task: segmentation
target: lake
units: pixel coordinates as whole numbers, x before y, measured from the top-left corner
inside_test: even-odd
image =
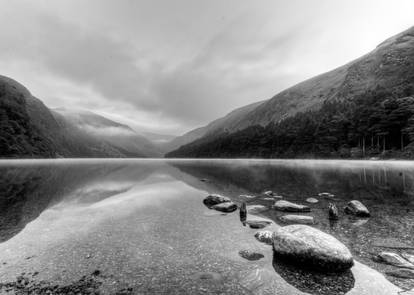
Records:
[[[0,162],[0,288],[2,294],[24,294],[28,292],[58,294],[76,293],[93,294],[382,294],[397,294],[403,289],[414,288],[414,280],[397,278],[387,274],[395,268],[372,259],[381,251],[414,253],[414,162],[392,161],[274,160],[170,160],[109,159],[76,160],[4,160]],[[260,218],[271,219],[276,223],[269,228],[283,225],[279,218],[284,214],[271,209],[273,202],[261,193],[270,189],[290,201],[305,204],[308,197],[315,197],[320,201],[316,204],[308,204],[316,221],[315,227],[334,236],[350,248],[356,262],[351,271],[343,274],[322,274],[278,262],[273,256],[272,247],[257,241],[254,236],[256,230],[242,225],[238,212],[223,214],[204,207],[202,200],[210,193],[218,193],[230,197],[239,205],[243,202],[268,206],[269,210],[260,213]],[[359,200],[369,208],[372,217],[363,219],[345,215],[342,209],[352,199]],[[329,202],[334,202],[340,210],[340,218],[336,223],[328,220],[327,209]],[[249,250],[264,254],[262,259],[250,261],[239,256],[240,250]],[[334,199],[326,199],[317,195],[322,192],[335,194]]]

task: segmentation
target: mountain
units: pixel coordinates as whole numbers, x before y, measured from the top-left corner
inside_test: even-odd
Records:
[[[75,121],[76,115],[72,112],[65,112],[61,110],[51,110],[44,105],[42,101],[33,96],[26,88],[14,80],[4,76],[0,76],[0,158],[43,158],[66,157],[144,157],[160,155],[147,140],[133,132],[128,126],[117,123],[100,116],[88,112],[78,116],[79,121]],[[117,134],[111,133],[101,134],[95,131],[104,126],[108,127],[105,131],[125,130],[125,133]],[[84,127],[90,125],[90,129]],[[81,126],[81,122],[86,123]]]
[[[269,100],[259,105],[240,118],[237,124],[230,125],[225,132],[206,135],[168,154],[167,156],[193,156],[197,157],[224,156],[283,156],[287,150],[290,156],[298,156],[293,151],[295,146],[301,146],[300,154],[320,155],[320,140],[332,141],[331,146],[322,148],[327,152],[335,154],[341,147],[346,149],[359,146],[365,150],[366,140],[371,140],[369,147],[378,150],[381,141],[382,149],[402,149],[411,143],[409,125],[411,101],[408,97],[414,95],[414,26],[380,44],[371,52],[343,66],[300,83],[276,95]],[[406,109],[399,122],[386,122],[385,115],[390,115],[398,110],[401,114]],[[340,138],[326,138],[339,126],[347,130],[337,134]],[[366,123],[354,120],[363,120],[360,114],[365,111],[364,116],[371,116]],[[300,143],[291,136],[298,136],[307,143]],[[331,130],[324,130],[326,125],[330,125]],[[322,131],[328,133],[321,137]],[[329,117],[336,116],[335,120]],[[388,124],[394,124],[392,128]]]
[[[229,130],[238,130],[244,120],[246,115],[257,107],[261,105],[265,101],[259,101],[234,110],[223,117],[215,120],[205,126],[197,128],[188,132],[181,136],[175,138],[169,142],[164,145],[164,150],[169,151],[175,150],[179,147],[187,144],[205,136],[216,133],[220,133]]]
[[[53,113],[56,119],[67,125],[66,129],[70,129],[72,133],[83,133],[109,145],[116,148],[124,155],[130,157],[142,156],[147,157],[158,157],[162,154],[155,145],[151,143],[148,139],[134,131],[133,129],[126,125],[114,121],[89,111],[64,108],[57,108],[52,110]]]

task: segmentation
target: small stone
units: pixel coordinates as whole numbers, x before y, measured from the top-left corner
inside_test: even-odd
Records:
[[[414,264],[414,255],[412,254],[406,253],[402,253],[401,256],[408,261],[413,264]]]
[[[398,269],[386,272],[386,274],[390,275],[391,276],[402,278],[410,279],[414,279],[414,270],[412,269],[401,268],[399,269]],[[403,294],[402,292],[401,294]]]
[[[268,210],[269,208],[263,205],[249,205],[251,206],[247,206],[247,212],[251,214],[255,214]]]
[[[229,213],[234,211],[238,208],[236,204],[232,202],[225,202],[223,203],[217,204],[211,207],[211,209],[217,210],[217,211]]]
[[[309,207],[304,205],[298,204],[283,200],[278,200],[274,205],[274,207],[276,210],[289,212],[309,212],[311,211]]]
[[[414,264],[413,264],[406,260],[404,258],[397,254],[392,252],[380,252],[378,256],[379,260],[388,264],[393,265],[399,267],[414,269]]]
[[[240,195],[239,198],[241,198],[252,199],[256,197],[257,196],[251,195]]]
[[[339,213],[338,209],[336,205],[332,203],[330,203],[328,209],[329,219],[332,220],[338,220],[339,218]]]
[[[242,223],[246,222],[247,218],[247,211],[246,204],[247,203],[243,202],[240,208],[240,220]]]
[[[251,227],[249,228],[259,229],[263,228],[271,224],[272,224],[272,222],[264,220],[247,220],[246,223],[247,224]]]
[[[238,252],[241,257],[246,259],[252,261],[258,260],[264,257],[264,255],[260,253],[255,252],[247,250],[242,250]]]
[[[285,223],[305,224],[314,224],[314,219],[312,216],[300,215],[295,215],[291,214],[293,215],[285,215],[281,217],[280,218],[281,221]]]
[[[358,217],[370,217],[370,213],[369,211],[360,201],[356,200],[353,200],[349,202],[345,208],[345,213],[350,214],[352,214]]]
[[[318,194],[319,197],[330,198],[334,198],[335,196],[336,195],[327,192],[323,192]]]
[[[273,244],[273,232],[269,231],[259,231],[254,234],[255,238],[260,242],[262,242],[271,245]]]
[[[203,201],[203,202],[205,205],[210,207],[215,205],[227,202],[231,202],[230,198],[216,194],[210,194],[212,195],[208,195]]]
[[[316,198],[310,197],[312,198],[308,198],[307,197],[306,202],[313,204],[315,204],[319,202]]]

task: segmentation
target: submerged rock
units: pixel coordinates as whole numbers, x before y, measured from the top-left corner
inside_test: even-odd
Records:
[[[314,224],[314,219],[312,216],[300,215],[285,215],[281,217],[280,216],[280,220],[285,223],[289,223],[306,224]]]
[[[240,195],[239,198],[241,198],[252,199],[256,197],[257,196],[251,195]]]
[[[400,269],[390,270],[392,271],[387,271],[386,274],[392,276],[402,278],[410,279],[414,279],[414,271],[413,269],[401,268]],[[400,293],[403,294],[405,293]]]
[[[223,196],[222,196],[218,194],[209,194],[203,201],[203,202],[205,205],[210,207],[215,205],[218,204],[227,202],[231,202],[230,198]]]
[[[307,197],[306,202],[313,204],[315,204],[319,202],[320,201],[315,198],[310,197],[312,198],[308,198]]]
[[[355,200],[353,200],[349,202],[345,208],[345,213],[350,214],[352,214],[359,217],[370,217],[370,213],[366,207],[359,201]]]
[[[292,212],[309,212],[311,211],[309,207],[307,206],[298,204],[283,200],[279,200],[281,201],[277,201],[274,205],[274,209],[281,211]]]
[[[259,229],[263,228],[273,223],[271,221],[261,220],[247,220],[246,223],[247,224],[251,227],[249,228]]]
[[[378,258],[379,260],[388,264],[393,265],[398,267],[414,269],[414,264],[413,264],[406,260],[404,258],[397,254],[392,252],[381,252],[380,254],[379,252]]]
[[[257,231],[254,236],[258,241],[271,245],[273,244],[273,232],[269,231]]]
[[[406,253],[402,253],[401,256],[408,261],[413,264],[414,264],[414,255],[412,254]]]
[[[330,198],[334,198],[335,196],[334,194],[326,192],[323,192],[318,194],[319,197]]]
[[[352,267],[354,263],[352,255],[345,245],[332,236],[312,227],[305,225],[289,225],[276,230],[273,237],[273,245],[276,255],[287,261],[298,263],[303,263],[320,270],[337,271],[343,271]]]
[[[264,257],[264,255],[260,253],[255,252],[247,250],[242,250],[238,252],[241,257],[246,259],[252,261],[258,260]]]
[[[251,206],[247,206],[247,212],[251,214],[255,214],[268,210],[268,207],[267,207],[263,205],[249,205]]]
[[[223,212],[224,212],[228,213],[236,211],[238,207],[237,206],[235,203],[231,202],[223,202],[225,203],[221,203],[213,206],[210,208],[218,211]]]
[[[330,221],[331,220],[338,220],[339,218],[339,213],[338,209],[336,205],[332,203],[330,203],[328,209],[328,213]]]

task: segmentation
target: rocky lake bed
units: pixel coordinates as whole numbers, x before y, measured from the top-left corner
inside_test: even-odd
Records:
[[[189,294],[407,294],[414,288],[413,197],[414,164],[403,162],[322,161],[186,160],[167,161],[157,160],[63,160],[59,161],[8,161],[0,164],[1,194],[7,198],[0,213],[0,294],[151,294],[156,293]]]

